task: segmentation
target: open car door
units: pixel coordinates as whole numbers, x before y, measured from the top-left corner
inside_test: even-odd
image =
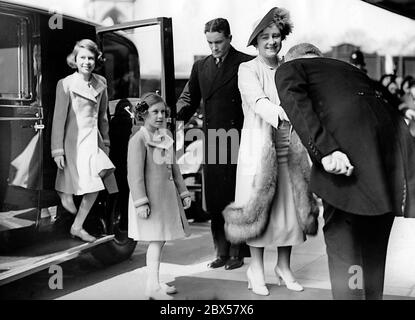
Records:
[[[104,71],[108,84],[108,91],[110,103],[110,116],[113,117],[115,113],[115,107],[120,100],[125,99],[132,103],[136,102],[140,95],[147,92],[158,92],[163,98],[171,109],[171,116],[175,117],[175,90],[172,23],[171,18],[156,18],[130,22],[107,27],[97,27],[98,38],[104,53]]]
[[[131,115],[132,108],[136,105],[139,97],[146,92],[156,92],[161,95],[170,108],[170,115],[168,119],[169,129],[173,132],[176,112],[175,105],[175,88],[172,25],[171,18],[156,18],[146,20],[129,22],[108,27],[97,27],[98,40],[104,54],[104,68],[103,73],[107,80],[109,100],[110,137],[111,142],[110,157],[116,168],[115,175],[119,190],[117,205],[118,216],[120,220],[118,224],[122,230],[127,230],[128,224],[128,201],[129,191],[127,179],[127,154],[129,137],[137,128]]]

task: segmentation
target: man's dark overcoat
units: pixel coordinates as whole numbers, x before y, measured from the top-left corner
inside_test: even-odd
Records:
[[[408,217],[415,217],[415,145],[403,118],[396,108],[387,102],[366,74],[348,63],[333,59],[332,58],[301,58],[284,63],[276,72],[276,83],[282,105],[314,162],[311,177],[311,190],[331,205],[346,212],[363,215],[378,215],[390,212]],[[351,177],[327,173],[321,164],[321,158],[336,150],[346,153],[355,169]],[[404,203],[404,214],[402,209]]]
[[[235,50],[232,45],[222,65],[218,68],[212,55],[195,62],[193,66],[188,84],[188,90],[183,93],[179,99],[178,106],[182,106],[177,115],[177,119],[187,122],[197,109],[202,101],[204,109],[203,130],[205,138],[205,152],[204,181],[207,210],[213,214],[221,214],[224,207],[234,200],[236,172],[236,163],[239,149],[232,150],[230,139],[227,144],[227,158],[226,163],[220,164],[219,156],[224,146],[219,144],[219,139],[209,138],[209,128],[212,135],[218,128],[227,131],[235,128],[238,132],[236,146],[239,145],[240,132],[243,124],[243,117],[242,104],[237,82],[237,76],[240,63],[250,61],[253,57]],[[215,159],[215,164],[208,163],[209,159]],[[233,153],[233,165],[231,157]]]

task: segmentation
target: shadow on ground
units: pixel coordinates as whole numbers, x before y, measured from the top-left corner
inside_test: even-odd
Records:
[[[268,284],[267,286],[270,292],[270,296],[260,296],[247,289],[247,282],[243,281],[239,281],[193,277],[176,277],[174,284],[179,292],[174,296],[175,300],[262,300],[332,300],[331,290],[312,288],[307,288],[302,292],[296,292],[289,290],[284,286],[273,285]],[[386,300],[412,300],[414,298],[388,295],[383,297]]]

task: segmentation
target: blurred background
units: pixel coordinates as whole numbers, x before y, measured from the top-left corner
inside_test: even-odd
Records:
[[[372,0],[368,1],[354,0],[249,0],[242,1],[234,0],[123,0],[74,0],[66,2],[55,0],[18,0],[13,2],[25,3],[87,19],[107,26],[129,21],[164,16],[172,18],[173,24],[175,71],[176,79],[185,79],[189,76],[192,64],[197,59],[210,53],[203,32],[205,22],[216,17],[223,17],[229,20],[233,37],[232,44],[239,50],[255,55],[255,48],[247,48],[246,44],[254,22],[267,10],[274,6],[285,7],[290,11],[294,25],[294,31],[283,44],[282,55],[293,45],[300,42],[310,42],[316,45],[328,56],[348,61],[351,53],[358,48],[363,52],[369,76],[377,80],[384,74],[394,74],[398,76],[415,75],[415,21],[409,18],[367,3],[371,2],[379,4],[390,3],[393,8],[399,8],[409,14],[414,5],[412,0]]]

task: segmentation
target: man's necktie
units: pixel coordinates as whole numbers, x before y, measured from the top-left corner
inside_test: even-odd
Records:
[[[223,62],[222,58],[217,58],[216,57],[215,62],[218,68],[220,68],[222,66]]]

